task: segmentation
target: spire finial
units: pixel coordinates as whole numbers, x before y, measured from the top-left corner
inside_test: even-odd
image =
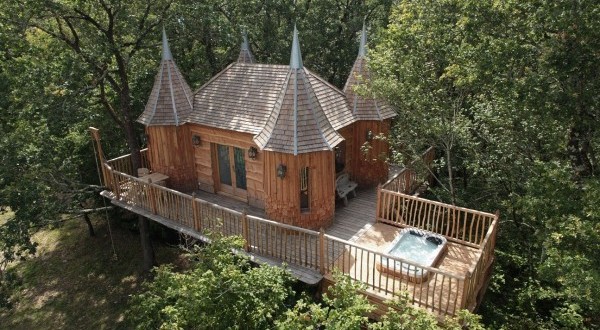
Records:
[[[243,28],[242,34],[243,42],[242,40],[241,49],[243,51],[249,51],[249,44],[246,30],[244,29]]]
[[[302,59],[301,54],[299,43],[298,34],[297,29],[295,24],[294,26],[293,41],[292,45],[292,49],[290,61],[290,67],[293,69],[299,69],[303,67]]]
[[[361,57],[365,57],[366,55],[366,43],[367,39],[366,30],[366,24],[367,23],[363,22],[363,28],[362,28],[360,44],[358,56]]]
[[[169,46],[166,34],[164,27],[162,29],[162,60],[173,60],[173,59]]]

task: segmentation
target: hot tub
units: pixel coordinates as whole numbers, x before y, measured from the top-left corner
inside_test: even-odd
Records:
[[[400,277],[406,277],[410,282],[420,283],[426,280],[428,276],[428,272],[419,266],[434,267],[439,261],[446,250],[447,241],[445,237],[431,232],[414,228],[406,228],[401,230],[396,238],[391,244],[389,249],[384,253],[405,260],[412,264],[382,257],[377,263],[377,268],[380,272]]]

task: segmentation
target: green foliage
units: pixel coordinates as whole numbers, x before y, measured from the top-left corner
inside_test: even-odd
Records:
[[[231,253],[233,248],[241,248],[242,244],[240,238],[227,238],[211,235],[212,243],[196,250],[190,256],[192,265],[190,270],[180,273],[174,272],[172,266],[162,266],[155,269],[155,279],[145,284],[145,291],[133,297],[128,317],[138,329],[160,328],[165,329],[262,329],[270,327],[275,319],[283,310],[287,301],[292,295],[291,278],[287,272],[281,268],[269,266],[251,267],[248,258]]]
[[[595,1],[515,1],[493,2],[462,0],[438,1],[400,1],[392,13],[389,26],[380,34],[377,47],[371,54],[371,65],[377,77],[373,84],[373,92],[398,106],[400,115],[391,138],[411,159],[426,145],[437,145],[444,159],[438,160],[440,185],[433,193],[440,199],[483,210],[500,209],[501,219],[496,250],[497,264],[487,298],[482,308],[486,322],[497,328],[578,328],[599,326],[597,294],[599,286],[600,261],[597,257],[599,218],[592,205],[598,205],[598,159],[595,152],[600,146],[599,117],[598,81],[600,56],[600,12]]]
[[[395,300],[388,302],[388,312],[377,322],[369,321],[367,317],[375,308],[363,295],[356,292],[365,289],[364,285],[352,281],[348,276],[338,272],[334,272],[333,276],[335,283],[324,296],[321,304],[316,302],[310,303],[306,298],[298,301],[293,309],[288,310],[282,319],[277,322],[277,329],[361,329],[384,330],[402,330],[406,329],[427,330],[438,330],[442,329],[455,330],[465,329],[480,330],[484,329],[480,322],[480,317],[463,310],[459,312],[457,317],[447,319],[441,324],[433,315],[422,309],[416,308],[411,304],[406,294],[399,295]]]
[[[373,310],[374,308],[363,295],[357,294],[357,290],[364,288],[360,284],[353,282],[350,278],[339,273],[335,273],[334,278],[336,282],[323,297],[323,303],[310,302],[307,298],[302,299],[297,302],[293,309],[288,310],[282,319],[277,322],[277,329],[363,329],[368,323],[367,314]]]

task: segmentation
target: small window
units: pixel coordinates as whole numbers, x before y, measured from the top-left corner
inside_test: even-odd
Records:
[[[345,141],[342,141],[339,145],[334,148],[335,152],[335,167],[336,173],[339,173],[343,171],[345,167],[346,157],[346,145]]]
[[[308,211],[310,206],[309,205],[309,168],[307,167],[303,167],[300,172],[300,203],[301,211]]]

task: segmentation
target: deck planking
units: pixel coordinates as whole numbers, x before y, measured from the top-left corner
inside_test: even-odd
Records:
[[[450,284],[441,289],[434,286],[440,281],[430,279],[418,284],[383,274],[376,269],[374,260],[367,258],[357,250],[327,241],[327,269],[337,268],[357,279],[372,283],[366,292],[381,302],[395,297],[390,292],[410,291],[413,297],[412,303],[416,306],[434,305],[447,306],[442,310],[429,310],[437,315],[454,314],[462,298],[463,289],[456,280],[455,285]],[[288,234],[285,230],[256,224],[248,227],[250,240],[247,251],[243,251],[255,262],[279,266],[285,265],[294,277],[306,283],[317,284],[323,277],[318,266],[318,236],[304,237],[301,242],[296,234]],[[345,206],[341,203],[336,207],[334,220],[331,226],[325,230],[325,234],[377,251],[385,251],[394,239],[400,228],[375,222],[377,199],[377,193],[375,188],[356,191],[358,196],[349,198],[349,205]],[[466,246],[449,242],[447,252],[436,268],[455,274],[465,274],[477,259],[477,250]],[[113,203],[198,239],[207,241],[206,236],[193,228],[192,221],[182,224],[150,212],[134,202],[116,199],[113,193],[107,191],[103,195],[112,199]],[[250,206],[246,202],[225,196],[196,190],[195,197],[213,204],[260,218],[266,218],[264,210]],[[203,219],[203,228],[216,229],[226,235],[242,235],[242,229],[238,218],[225,215],[220,219]],[[190,211],[183,206],[169,205],[169,214],[184,214],[192,218]],[[127,187],[123,186],[122,197],[127,198]],[[329,281],[333,280],[330,272],[324,275]],[[262,242],[258,246],[253,243]],[[432,304],[435,299],[438,303]],[[381,287],[387,288],[382,291]]]
[[[413,295],[412,303],[416,306],[421,307],[434,305],[444,306],[443,309],[429,310],[433,313],[442,315],[453,314],[457,311],[462,297],[463,287],[460,281],[450,278],[442,279],[440,275],[435,274],[431,275],[421,283],[414,283],[402,278],[382,273],[377,269],[375,260],[367,258],[362,252],[351,249],[344,249],[343,254],[339,255],[335,261],[335,266],[345,274],[349,274],[365,283],[371,283],[374,287],[368,287],[366,291],[373,297],[382,301],[395,298],[389,291],[397,293],[405,290]],[[464,274],[476,263],[478,256],[478,250],[464,245],[448,242],[447,250],[435,268],[454,274]],[[355,244],[377,251],[387,251],[401,229],[396,227],[381,223],[374,224],[355,240]],[[331,274],[325,274],[327,280],[332,280]],[[432,304],[435,300],[436,304]]]

